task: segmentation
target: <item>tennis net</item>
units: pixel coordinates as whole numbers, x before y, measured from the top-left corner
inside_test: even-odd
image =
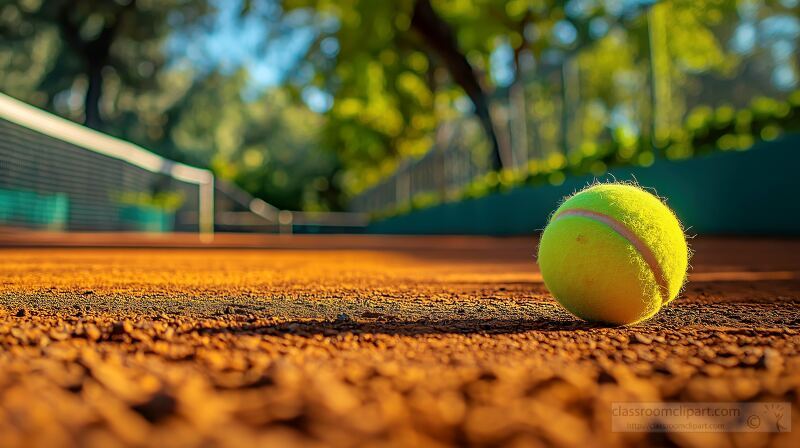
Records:
[[[166,159],[133,144],[84,127],[41,110],[0,93],[0,226],[75,231],[179,231],[212,233],[214,228],[214,177],[210,171],[192,167]]]

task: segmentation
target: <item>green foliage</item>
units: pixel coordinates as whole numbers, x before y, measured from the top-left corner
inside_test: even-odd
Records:
[[[312,52],[312,60],[317,62],[315,84],[335,97],[333,106],[327,114],[327,124],[322,144],[338,152],[343,165],[342,188],[351,197],[387,177],[397,169],[399,161],[421,157],[434,145],[434,136],[437,126],[462,114],[456,104],[465,96],[446,72],[445,65],[431,49],[433,43],[427,42],[411,27],[415,0],[380,2],[368,0],[288,0],[283,5],[290,14],[298,10],[309,11],[321,22],[332,21],[336,23],[333,32],[321,34]],[[608,15],[601,2],[594,2],[578,16],[568,17],[564,10],[564,2],[545,0],[535,2],[516,0],[432,0],[433,8],[455,32],[459,49],[467,58],[490,92],[497,86],[484,75],[490,71],[492,53],[501,45],[511,45],[516,60],[526,52],[538,60],[549,49],[570,52],[591,41],[588,25],[591,19]],[[576,38],[566,42],[560,40],[554,30],[558,25],[572,27]],[[327,51],[332,41],[339,47],[334,55]]]
[[[120,204],[160,210],[160,211],[171,212],[178,210],[185,200],[183,192],[167,191],[152,193],[137,191],[126,191],[115,195],[114,200]]]
[[[543,162],[531,162],[526,170],[518,171],[490,172],[476,179],[454,194],[445,196],[429,192],[417,194],[411,202],[389,209],[374,211],[370,217],[374,220],[380,220],[445,203],[477,198],[523,186],[547,185],[559,185],[564,182],[567,176],[592,175],[601,175],[612,167],[633,165],[650,166],[658,159],[679,160],[715,152],[748,150],[755,142],[776,140],[783,133],[800,131],[800,89],[784,100],[762,97],[754,98],[749,107],[736,110],[728,105],[715,108],[700,105],[689,113],[679,132],[674,133],[672,138],[660,147],[654,149],[648,140],[638,139],[628,148],[622,148],[620,142],[609,142],[601,146],[593,156],[585,157],[574,163],[568,163],[566,158],[556,155]]]
[[[279,208],[288,209],[325,210],[339,207],[339,198],[333,177],[337,166],[335,154],[320,150],[318,146],[319,132],[324,126],[323,118],[310,110],[290,91],[280,88],[269,90],[255,98],[245,100],[241,94],[248,80],[247,72],[239,71],[229,76],[215,72],[197,81],[190,91],[172,112],[173,120],[170,137],[177,150],[204,166],[208,166],[221,178],[232,181],[255,196],[263,198]]]
[[[736,8],[741,4],[732,0],[674,0],[658,3],[643,14],[626,18],[623,26],[612,26],[605,35],[590,46],[577,46],[567,59],[541,65],[525,83],[526,141],[530,148],[523,148],[528,161],[524,168],[482,174],[463,188],[437,200],[448,201],[479,197],[521,185],[560,184],[570,175],[603,174],[611,167],[625,165],[650,165],[660,158],[681,159],[715,151],[744,150],[757,141],[775,139],[781,132],[799,130],[797,103],[800,94],[795,92],[787,102],[776,99],[788,95],[770,79],[776,57],[767,35],[754,36],[752,50],[735,52],[732,42],[741,24],[765,26],[770,18],[781,17],[790,21],[783,29],[796,28],[796,6],[778,2],[752,2],[745,13]],[[454,3],[465,6],[461,13],[476,18],[475,8],[483,2]],[[796,53],[790,63],[796,73]],[[545,48],[558,48],[558,43],[550,42]],[[390,209],[377,215],[398,213]],[[401,206],[412,210],[414,203]]]
[[[198,23],[212,11],[207,0],[138,0],[116,1],[92,0],[20,0],[4,4],[0,11],[0,89],[22,99],[76,121],[85,121],[86,107],[98,107],[103,121],[102,130],[124,138],[129,137],[129,128],[118,125],[126,121],[119,118],[127,114],[144,115],[143,131],[132,129],[133,136],[138,132],[148,133],[151,141],[159,138],[157,127],[152,127],[153,110],[163,111],[163,104],[153,104],[152,94],[166,94],[163,77],[167,61],[163,45],[172,31]],[[102,97],[88,98],[88,90],[93,82],[103,91]],[[101,75],[100,81],[92,79],[92,72]],[[169,101],[159,98],[162,103]]]
[[[312,7],[319,16],[337,21],[338,29],[332,36],[320,36],[320,41],[333,38],[339,47],[333,65],[328,58],[318,58],[317,75],[314,81],[318,86],[334,94],[333,108],[328,112],[322,145],[337,152],[347,169],[341,180],[343,188],[350,193],[359,191],[391,173],[397,167],[397,160],[424,154],[433,144],[432,137],[437,123],[435,110],[429,57],[412,43],[407,33],[412,5],[411,1],[391,2],[377,2],[368,0],[330,1],[287,1],[285,5],[288,10]],[[318,45],[315,51],[323,51],[326,45]]]

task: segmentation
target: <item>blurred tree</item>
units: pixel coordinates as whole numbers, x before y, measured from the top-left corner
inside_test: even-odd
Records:
[[[309,109],[290,89],[278,87],[270,89],[254,98],[245,99],[242,93],[248,81],[248,73],[239,69],[230,76],[215,71],[199,79],[185,96],[171,111],[170,139],[179,151],[204,166],[209,166],[221,178],[232,181],[252,194],[269,201],[274,206],[285,209],[327,210],[340,208],[338,192],[333,178],[338,167],[335,153],[320,151],[318,145],[319,132],[325,126],[323,117]]]
[[[35,93],[26,98],[50,110],[59,111],[56,102],[62,97],[74,111],[75,95],[82,95],[82,120],[87,126],[104,130],[104,115],[102,111],[104,92],[110,78],[114,78],[117,93],[127,90],[145,92],[154,88],[157,75],[165,67],[166,59],[163,44],[171,30],[197,22],[211,11],[207,0],[17,0],[4,5],[0,11],[0,31],[6,72],[17,72],[21,67],[34,66],[34,78],[26,81]],[[12,75],[0,76],[0,84],[19,83]]]
[[[496,101],[506,87],[522,86],[525,73],[546,62],[558,64],[581,47],[601,37],[617,21],[639,12],[652,2],[644,1],[624,9],[609,11],[606,2],[572,2],[513,0],[407,0],[392,2],[375,2],[367,0],[286,0],[284,6],[288,15],[311,11],[310,17],[321,23],[333,22],[329,32],[322,29],[311,52],[311,60],[316,62],[317,75],[313,81],[317,87],[333,94],[333,106],[328,114],[327,144],[341,151],[348,172],[346,189],[356,193],[393,172],[399,159],[421,155],[432,147],[431,135],[438,124],[463,109],[459,96],[466,94],[491,146],[491,167],[498,169],[511,163],[506,119],[495,115]],[[511,54],[510,61],[498,61],[497,55],[507,48]],[[505,76],[496,75],[505,69]]]
[[[432,145],[431,135],[437,122],[434,94],[441,93],[440,99],[450,103],[459,96],[442,78],[446,72],[470,99],[492,147],[492,165],[496,168],[502,167],[501,146],[491,114],[488,85],[482,74],[473,67],[459,46],[456,33],[427,0],[392,2],[374,2],[363,0],[336,2],[324,0],[291,0],[283,3],[289,14],[310,9],[316,13],[312,17],[321,22],[336,22],[331,33],[322,32],[312,50],[312,60],[316,62],[318,74],[315,80],[318,86],[335,94],[334,108],[330,112],[329,145],[345,150],[345,160],[358,174],[353,178],[366,179],[365,185],[394,169],[395,158],[424,154]]]

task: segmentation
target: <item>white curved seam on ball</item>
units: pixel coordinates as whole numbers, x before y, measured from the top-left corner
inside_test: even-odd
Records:
[[[551,222],[555,222],[563,217],[578,216],[594,220],[606,225],[634,246],[637,251],[642,257],[649,267],[654,276],[659,288],[659,292],[663,303],[668,302],[669,293],[668,284],[662,270],[660,265],[649,247],[622,223],[607,215],[589,210],[581,209],[571,209],[560,212]]]

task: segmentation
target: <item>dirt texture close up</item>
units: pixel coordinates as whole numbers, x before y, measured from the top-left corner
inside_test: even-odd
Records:
[[[630,327],[606,327],[584,323],[565,312],[546,292],[533,257],[536,241],[524,239],[421,238],[398,241],[387,238],[367,247],[342,248],[341,240],[328,246],[319,238],[316,249],[0,248],[0,446],[277,446],[656,446],[725,447],[800,446],[800,240],[695,239],[690,279],[683,294],[648,322]],[[791,433],[611,432],[612,402],[791,402]]]

